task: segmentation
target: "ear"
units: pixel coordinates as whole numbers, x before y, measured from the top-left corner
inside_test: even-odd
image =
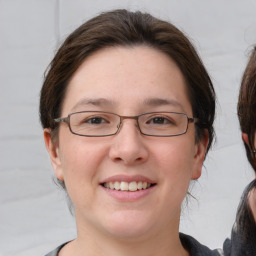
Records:
[[[242,133],[242,139],[244,142],[245,143],[249,146],[249,143],[248,134],[244,133]]]
[[[195,144],[195,148],[194,161],[193,171],[191,179],[194,180],[198,179],[201,176],[203,163],[205,159],[207,149],[209,141],[209,136],[208,131],[205,131],[203,138],[201,138],[199,142]]]
[[[44,129],[44,139],[46,147],[47,150],[50,157],[51,163],[53,167],[57,179],[63,181],[64,179],[63,174],[60,157],[59,153],[59,149],[57,145],[53,142],[50,134],[51,130],[49,129]]]

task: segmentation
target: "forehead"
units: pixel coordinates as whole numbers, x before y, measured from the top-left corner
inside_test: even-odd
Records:
[[[134,47],[113,47],[100,50],[87,58],[73,75],[69,83],[64,103],[62,112],[68,113],[76,111],[87,110],[88,107],[96,107],[96,105],[102,105],[103,107],[114,108],[108,110],[119,110],[119,108],[134,111],[139,110],[146,105],[153,107],[157,107],[157,105],[164,105],[163,102],[168,103],[180,111],[190,112],[191,107],[187,96],[185,80],[180,70],[173,60],[168,55],[157,50],[146,46],[136,46]],[[169,109],[171,111],[176,109]]]

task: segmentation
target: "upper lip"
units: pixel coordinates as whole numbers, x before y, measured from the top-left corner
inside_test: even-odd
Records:
[[[153,184],[157,183],[155,181],[149,178],[142,175],[130,175],[132,176],[126,175],[115,175],[110,177],[109,177],[100,182],[101,184],[104,183],[113,182],[117,181],[122,182],[120,181],[129,182],[127,183],[135,181],[136,182],[145,182]]]

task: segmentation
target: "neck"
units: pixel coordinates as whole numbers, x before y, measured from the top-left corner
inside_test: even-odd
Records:
[[[96,230],[89,225],[80,226],[79,218],[76,219],[79,223],[78,228],[78,237],[63,248],[59,256],[71,255],[80,256],[90,256],[94,255],[101,256],[105,255],[118,256],[122,255],[123,256],[152,256],[156,255],[161,256],[188,256],[189,254],[183,247],[179,238],[179,216],[178,221],[171,223],[166,229],[159,232],[151,232],[139,236],[123,237],[119,237],[104,233],[102,231]]]

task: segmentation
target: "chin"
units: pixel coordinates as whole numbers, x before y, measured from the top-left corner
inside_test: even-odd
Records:
[[[139,212],[132,210],[134,211],[128,211],[116,212],[109,218],[107,227],[105,227],[108,231],[108,232],[114,236],[115,236],[120,239],[127,239],[136,240],[140,237],[145,237],[143,236],[148,235],[149,231],[152,231],[153,223],[157,221],[158,220],[151,219],[150,216],[146,216],[146,215]]]

